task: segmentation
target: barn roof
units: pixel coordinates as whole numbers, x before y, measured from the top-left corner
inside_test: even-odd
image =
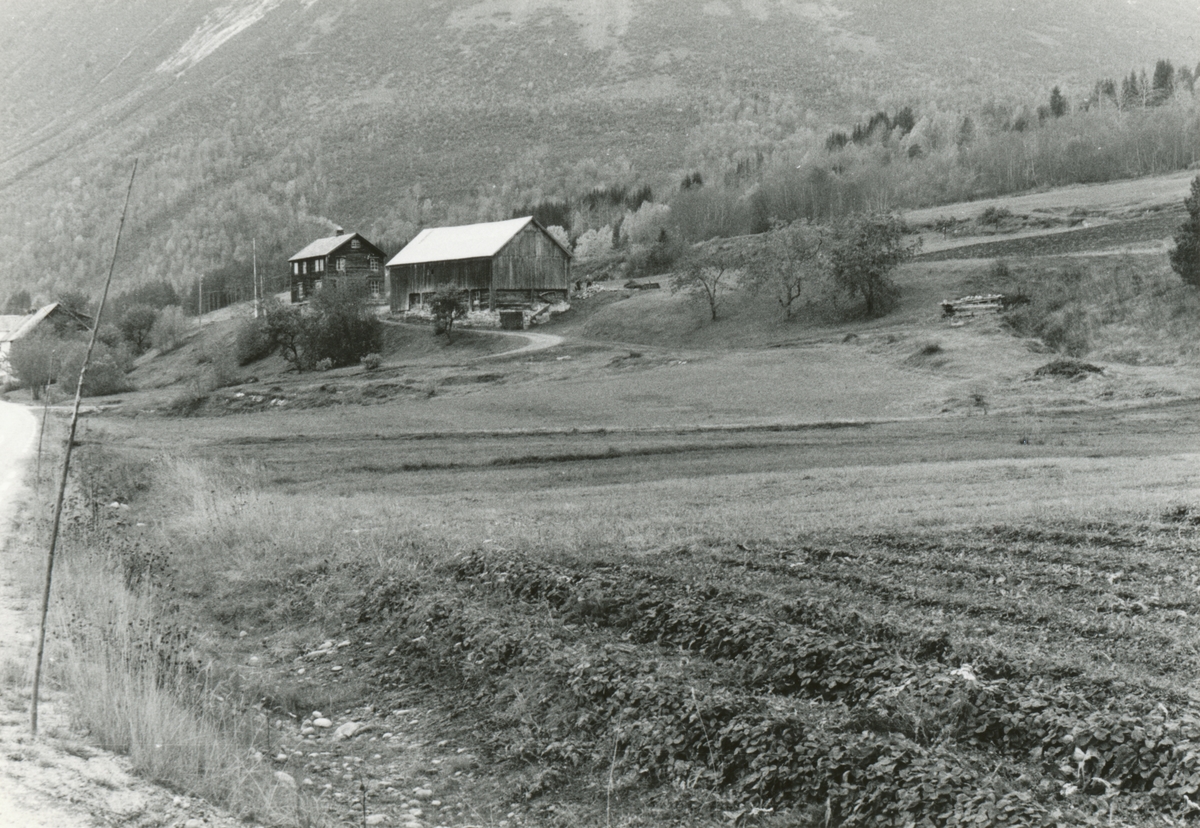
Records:
[[[400,252],[386,264],[391,266],[455,260],[490,258],[495,255],[522,230],[531,223],[542,229],[531,216],[509,220],[451,227],[427,228],[418,233]],[[570,256],[570,251],[565,249],[555,238],[556,243]]]
[[[328,255],[333,252],[352,239],[357,237],[366,245],[382,254],[382,251],[357,232],[350,232],[315,240],[287,260],[294,261]]]

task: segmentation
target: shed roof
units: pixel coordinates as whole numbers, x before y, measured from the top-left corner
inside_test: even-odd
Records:
[[[489,258],[495,255],[522,230],[531,223],[542,229],[531,216],[509,220],[450,227],[428,228],[423,230],[386,264],[391,266],[444,261]],[[554,238],[555,243],[570,256],[569,252]]]
[[[358,238],[365,244],[382,254],[381,250],[356,231],[314,240],[287,260],[294,261],[328,255],[333,252],[353,238]]]
[[[9,342],[17,340],[29,333],[58,307],[60,303],[54,302],[40,308],[33,313],[22,315],[0,315],[0,342]]]

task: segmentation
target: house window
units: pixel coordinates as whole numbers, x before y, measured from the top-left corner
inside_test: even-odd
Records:
[[[313,284],[313,291],[316,292],[321,290],[323,286],[323,280],[316,280]]]
[[[336,270],[339,272],[346,272],[346,259],[343,257],[339,257],[336,261]]]
[[[305,286],[303,281],[301,281],[296,283],[296,298],[298,301],[305,299]]]
[[[300,270],[299,269],[299,263],[294,261],[293,266],[293,274],[295,275],[299,275]]]
[[[368,259],[368,263],[370,271],[377,272],[379,268],[379,261],[377,257],[371,256]]]
[[[367,278],[367,285],[370,296],[374,299],[379,299],[382,295],[382,280],[378,278]]]
[[[360,242],[358,238],[351,240],[351,248],[356,250],[360,248]]]
[[[302,262],[301,265],[301,273],[303,274],[307,274],[307,262]]]
[[[325,259],[318,259],[315,263],[315,270],[319,272],[324,271],[324,267]]]

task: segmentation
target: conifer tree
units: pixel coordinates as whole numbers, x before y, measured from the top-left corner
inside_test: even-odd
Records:
[[[1192,181],[1190,195],[1184,202],[1189,216],[1179,227],[1174,238],[1176,247],[1169,253],[1172,267],[1186,283],[1200,288],[1200,174]]]
[[[1157,61],[1152,81],[1150,100],[1151,105],[1159,105],[1165,102],[1173,95],[1175,72],[1173,65],[1169,60],[1161,59]]]
[[[1057,118],[1066,115],[1069,109],[1069,105],[1065,97],[1057,85],[1052,90],[1049,103],[1050,114]]]

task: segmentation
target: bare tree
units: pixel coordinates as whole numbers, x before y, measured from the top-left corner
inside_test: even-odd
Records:
[[[696,297],[703,297],[707,304],[713,321],[718,318],[718,310],[733,281],[737,270],[733,256],[723,250],[707,256],[695,251],[671,279],[670,286],[673,293],[683,292]]]

